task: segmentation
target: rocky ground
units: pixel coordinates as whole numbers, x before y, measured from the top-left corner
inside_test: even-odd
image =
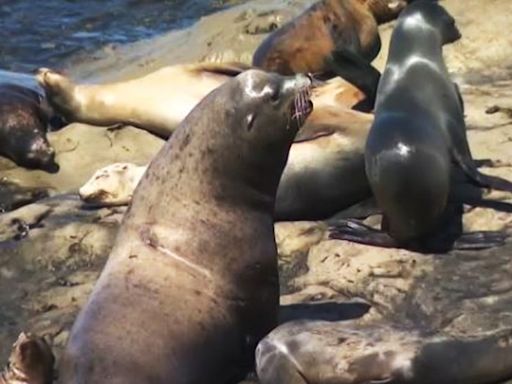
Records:
[[[95,209],[83,205],[76,196],[77,189],[99,168],[114,162],[126,161],[141,164],[148,163],[164,142],[146,132],[129,127],[117,130],[73,124],[60,131],[49,134],[62,170],[55,175],[17,168],[7,160],[0,162],[0,178],[4,184],[11,183],[29,188],[45,188],[52,197],[0,215],[0,361],[5,361],[11,344],[21,330],[30,330],[52,337],[56,353],[61,351],[74,318],[90,291],[108,255],[124,208]],[[323,222],[276,223],[277,242],[279,246],[283,304],[361,299],[372,306],[363,318],[373,320],[384,318],[453,335],[463,335],[478,330],[479,335],[497,330],[512,330],[512,288],[509,277],[512,269],[512,244],[509,240],[503,248],[476,252],[452,252],[442,255],[428,255],[394,249],[380,249],[327,238],[327,227]],[[508,32],[512,3],[508,0],[446,0],[442,3],[455,15],[464,39],[445,50],[449,67],[460,84],[465,102],[470,143],[475,157],[500,160],[502,164],[482,171],[512,179],[512,36]],[[141,75],[165,65],[183,62],[211,60],[226,61],[239,60],[248,62],[255,47],[266,34],[303,9],[310,1],[287,1],[256,0],[204,18],[191,28],[113,50],[106,48],[93,57],[76,59],[66,65],[66,71],[78,80],[97,81],[124,79]],[[466,230],[504,230],[511,233],[512,213],[484,208],[468,208],[463,221]],[[384,48],[375,65],[382,68],[392,25],[382,26]],[[493,192],[488,197],[512,203],[510,194]],[[19,199],[26,199],[29,192],[19,193]]]

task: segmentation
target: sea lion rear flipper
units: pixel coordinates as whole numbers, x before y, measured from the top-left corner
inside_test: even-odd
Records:
[[[453,82],[453,83],[457,97],[461,107],[463,114],[465,110],[465,107],[464,100],[463,100],[459,85],[455,82]]]
[[[294,139],[294,143],[298,143],[315,140],[321,137],[329,136],[335,133],[335,129],[326,124],[327,125],[306,124],[298,131]]]
[[[475,231],[477,232],[462,233],[458,239],[456,239],[452,246],[452,249],[457,250],[479,250],[503,246],[507,237],[507,236],[504,232],[496,231]]]
[[[457,163],[468,177],[477,185],[481,187],[505,191],[512,192],[512,182],[497,176],[485,175],[479,171],[472,157],[465,132],[465,130],[455,128],[450,130],[452,141],[452,153]]]
[[[329,220],[335,222],[342,219],[364,219],[370,216],[375,215],[382,214],[382,211],[377,205],[375,198],[371,197],[355,204],[339,212],[332,216]]]
[[[355,53],[345,48],[340,48],[332,53],[327,59],[327,66],[336,74],[361,90],[366,95],[366,99],[359,103],[354,109],[366,112],[372,111],[374,107],[377,93],[377,89],[381,75],[379,71],[364,59]]]

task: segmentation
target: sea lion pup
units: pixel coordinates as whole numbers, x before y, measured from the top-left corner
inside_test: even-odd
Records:
[[[171,66],[162,68],[145,76],[131,80],[105,84],[89,85],[73,83],[71,79],[47,68],[40,68],[36,76],[40,85],[44,90],[51,106],[68,121],[103,126],[119,124],[129,124],[149,131],[163,138],[168,138],[185,117],[205,95],[229,79],[250,68],[242,64],[220,64],[207,63],[201,64]]]
[[[46,137],[48,122],[48,115],[42,104],[42,99],[39,93],[31,89],[19,85],[3,83],[0,87],[0,155],[10,159],[20,166],[32,169],[40,169],[52,173],[58,171],[58,166],[55,162],[55,152]]]
[[[276,325],[279,300],[276,246],[274,236],[273,213],[276,190],[294,135],[313,107],[308,96],[311,79],[302,75],[288,78],[251,69],[220,86],[203,99],[187,117],[150,165],[135,192],[131,205],[126,214],[110,257],[89,299],[72,328],[60,370],[61,383],[129,384],[230,383],[244,375],[254,363],[254,349],[258,341]]]
[[[81,199],[87,203],[100,206],[109,206],[126,205],[131,202],[133,193],[146,170],[148,166],[140,166],[130,163],[115,163],[107,166],[96,171],[93,175],[79,190],[79,195]]]
[[[7,367],[0,374],[0,384],[51,384],[53,380],[54,357],[50,347],[44,339],[30,334],[21,333],[13,346]]]
[[[296,73],[312,73],[324,79],[336,76],[340,76],[360,89],[368,98],[368,102],[361,106],[361,110],[370,111],[373,106],[380,73],[370,65],[380,51],[381,43],[378,24],[395,19],[407,4],[407,0],[320,0],[297,17],[269,35],[259,46],[253,56],[253,66],[285,75]]]
[[[407,7],[400,16],[392,36],[389,57],[378,90],[375,118],[368,137],[365,152],[366,173],[375,198],[384,215],[383,226],[389,236],[373,232],[365,232],[363,228],[350,226],[333,234],[332,238],[344,238],[369,244],[394,247],[399,246],[413,247],[416,243],[433,235],[442,223],[453,216],[447,203],[452,188],[453,164],[478,186],[512,191],[512,183],[502,179],[481,174],[473,161],[467,140],[461,97],[449,76],[442,54],[442,46],[458,40],[461,36],[453,18],[436,0],[418,0]],[[472,234],[466,234],[457,240],[457,247],[483,247],[494,245],[496,233],[479,232]]]

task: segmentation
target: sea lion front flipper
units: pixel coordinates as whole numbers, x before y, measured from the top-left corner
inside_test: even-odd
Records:
[[[356,220],[346,219],[348,220],[343,220],[329,221],[329,239],[344,240],[362,244],[376,246],[386,248],[395,248],[399,247],[398,242],[385,232],[375,229]]]
[[[362,91],[366,95],[366,99],[353,108],[365,112],[372,111],[374,107],[377,93],[377,89],[381,75],[379,71],[363,58],[346,48],[340,48],[332,53],[326,60],[328,66],[335,74],[344,79]]]

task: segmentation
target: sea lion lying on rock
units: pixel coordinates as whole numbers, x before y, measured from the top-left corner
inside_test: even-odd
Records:
[[[42,68],[38,71],[37,78],[51,105],[70,122],[78,122],[101,126],[108,126],[120,124],[129,124],[146,130],[163,138],[168,138],[184,118],[203,97],[226,81],[238,75],[251,67],[240,63],[226,64],[204,63],[196,64],[176,65],[162,68],[144,76],[126,81],[101,84],[76,84],[69,78],[50,69]],[[351,108],[365,98],[363,93],[341,79],[334,79],[330,82],[314,87],[312,98],[315,105],[344,105]]]
[[[0,87],[0,155],[8,158],[20,166],[32,169],[40,169],[49,172],[58,172],[58,166],[55,162],[55,152],[49,143],[46,136],[49,115],[44,106],[45,101],[39,93],[31,89],[19,85],[2,83]]]
[[[39,69],[36,76],[40,86],[44,89],[50,105],[70,122],[78,122],[101,126],[107,126],[119,124],[127,124],[145,129],[163,138],[167,138],[202,98],[227,80],[250,68],[242,64],[207,64],[176,65],[162,68],[145,76],[127,81],[94,85],[77,85],[68,77],[46,68]]]
[[[288,220],[314,220],[327,218],[345,209],[370,197],[371,193],[364,172],[364,144],[372,119],[372,115],[332,106],[325,106],[317,108],[315,104],[315,109],[304,124],[291,147],[287,163],[279,184],[276,201],[275,219],[279,221]],[[124,205],[130,202],[134,190],[147,167],[128,163],[115,163],[96,171],[92,176],[79,190],[80,198],[90,204],[97,206],[107,206]]]

